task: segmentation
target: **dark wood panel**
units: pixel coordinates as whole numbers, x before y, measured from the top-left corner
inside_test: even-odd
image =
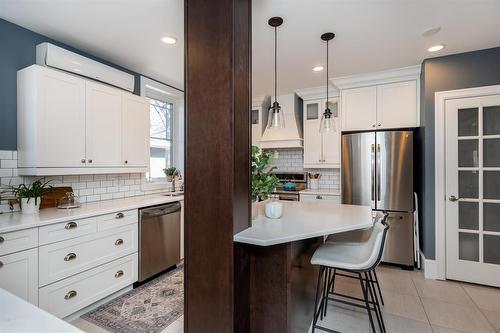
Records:
[[[185,195],[185,332],[234,332],[234,278],[235,270],[233,248],[233,234],[247,227],[250,219],[249,196],[249,165],[250,51],[249,0],[185,0],[185,60],[186,64],[185,79],[186,112]]]

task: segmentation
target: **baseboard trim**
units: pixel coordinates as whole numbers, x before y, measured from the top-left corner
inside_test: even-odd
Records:
[[[426,259],[425,256],[421,250],[420,249],[420,254],[421,258],[422,268],[424,272],[424,275],[426,279],[439,279],[437,261],[435,260]]]

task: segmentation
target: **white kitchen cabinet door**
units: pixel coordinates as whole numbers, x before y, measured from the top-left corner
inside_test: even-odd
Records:
[[[123,126],[122,133],[123,161],[123,166],[138,167],[147,167],[149,164],[149,145],[150,127],[149,102],[146,98],[127,93],[122,93],[122,107],[123,105],[122,122]]]
[[[87,166],[94,167],[117,167],[122,166],[122,92],[115,88],[105,85],[88,81],[86,83],[86,148]]]
[[[341,130],[339,122],[340,115],[338,105],[338,99],[330,99],[330,110],[332,111],[333,115],[337,114],[338,118],[334,119],[336,126],[336,131],[329,131],[322,133],[322,156],[324,168],[340,168],[341,144]],[[326,102],[326,98],[323,102],[323,106]]]
[[[377,122],[377,86],[373,86],[369,87],[365,87],[341,90],[341,94],[342,130],[345,131],[362,130],[375,129]]]
[[[316,167],[321,164],[323,159],[322,154],[322,137],[320,132],[319,132],[322,109],[322,100],[316,100],[312,101],[305,101],[303,107],[304,113],[303,117],[304,127],[304,168],[312,167]]]
[[[251,111],[251,131],[252,139],[251,137],[252,146],[259,146],[259,142],[261,138],[262,134],[262,111],[261,113],[262,108],[260,107],[256,107],[258,108],[252,108]]]
[[[25,300],[37,306],[38,304],[38,249],[32,249],[4,256],[0,256],[0,287]]]
[[[396,128],[417,127],[417,83],[416,79],[411,81],[401,82],[377,86],[377,128],[380,129]]]
[[[80,167],[85,166],[85,80],[57,71],[38,66],[33,66],[18,72],[18,141],[19,167]]]

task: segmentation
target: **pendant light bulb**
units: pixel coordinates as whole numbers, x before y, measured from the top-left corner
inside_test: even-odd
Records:
[[[280,17],[271,17],[268,22],[269,25],[274,28],[274,101],[268,112],[268,119],[267,128],[271,129],[276,128],[285,128],[284,116],[280,106],[277,100],[277,27],[281,26],[284,20]]]
[[[334,33],[329,32],[321,35],[321,39],[327,43],[327,50],[326,54],[327,58],[326,65],[326,98],[325,109],[320,122],[320,127],[319,131],[322,133],[331,131],[335,132],[337,131],[336,124],[335,120],[337,112],[335,110],[335,115],[333,115],[329,107],[329,97],[328,92],[329,84],[328,80],[329,70],[329,41],[335,37]]]

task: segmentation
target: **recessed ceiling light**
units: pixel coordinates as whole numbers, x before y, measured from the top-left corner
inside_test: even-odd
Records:
[[[436,45],[429,48],[428,49],[429,52],[436,52],[441,50],[444,49],[445,46],[442,44],[438,44],[440,45]]]
[[[435,27],[432,27],[425,30],[422,34],[424,37],[428,37],[437,34],[441,29],[440,25]]]
[[[168,36],[166,36],[161,38],[161,41],[167,44],[175,44],[177,41],[178,40],[174,37]]]
[[[325,68],[323,66],[316,66],[311,69],[315,72],[317,72],[321,71]]]

